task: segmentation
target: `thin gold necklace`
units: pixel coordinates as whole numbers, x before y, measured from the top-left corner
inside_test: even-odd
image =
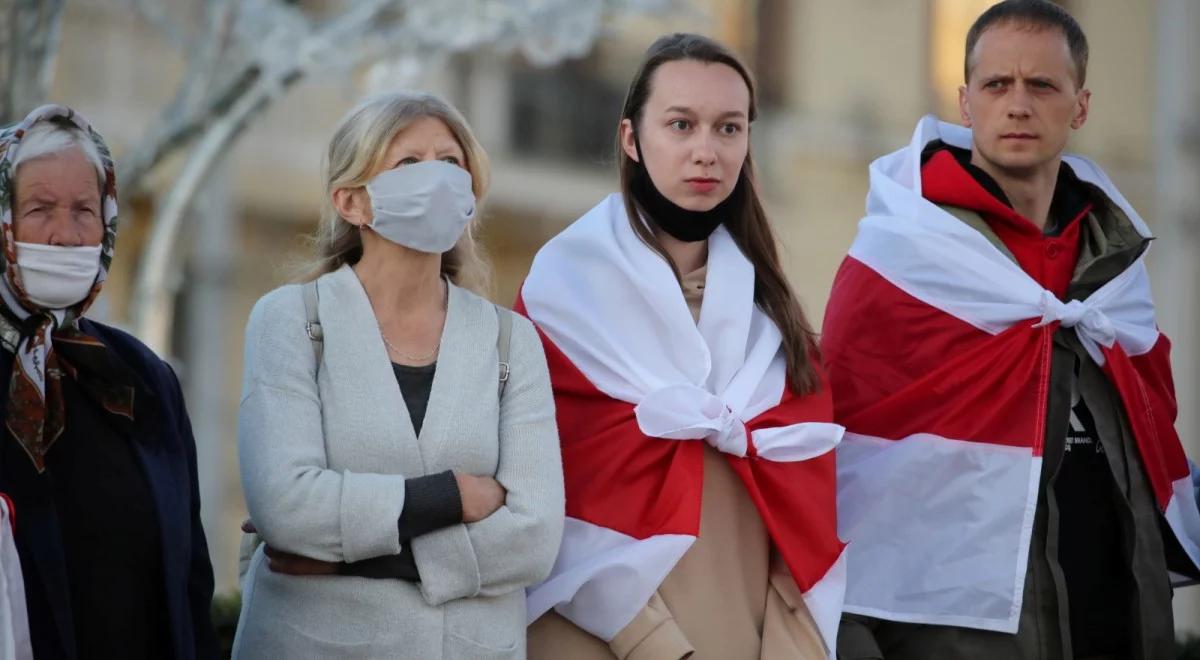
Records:
[[[439,352],[441,339],[440,334],[437,342],[431,352],[424,356],[413,356],[398,349],[388,338],[380,322],[376,319],[381,338],[388,350],[402,358],[407,363],[425,364],[434,358]],[[443,309],[448,310],[448,285],[443,284],[445,287],[443,297]]]
[[[388,338],[381,325],[377,323],[381,337],[387,348],[393,353],[397,355],[409,363],[414,363],[423,364],[428,362],[436,356],[440,348],[440,336],[437,343],[431,352],[424,356],[413,356],[399,350]]]

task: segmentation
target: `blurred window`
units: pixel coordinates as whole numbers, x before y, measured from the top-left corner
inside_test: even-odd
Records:
[[[789,48],[791,41],[789,32],[793,28],[791,18],[792,0],[758,0],[755,14],[756,36],[753,46],[754,58],[752,64],[757,80],[759,102],[767,107],[786,106],[788,102],[788,74],[790,69],[791,53]]]
[[[576,162],[587,165],[600,165],[611,162],[620,112],[625,90],[599,73],[592,56],[548,68],[538,68],[515,62],[511,75],[512,87],[510,123],[511,150],[518,155]]]

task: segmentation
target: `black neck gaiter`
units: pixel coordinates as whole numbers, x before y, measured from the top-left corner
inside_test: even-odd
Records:
[[[678,206],[663,195],[654,184],[645,166],[639,140],[635,134],[635,145],[639,158],[631,186],[634,199],[651,221],[672,237],[683,242],[696,242],[706,240],[716,228],[741,206],[745,192],[744,180],[740,173],[737,183],[729,196],[711,209],[706,211],[692,211]]]

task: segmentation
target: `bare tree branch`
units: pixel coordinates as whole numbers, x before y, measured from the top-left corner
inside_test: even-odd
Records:
[[[350,34],[362,32],[388,7],[395,4],[395,0],[374,0],[356,4],[354,8],[325,25],[319,32],[306,40],[297,48],[281,44],[278,51],[264,53],[264,60],[274,66],[268,70],[253,69],[253,74],[243,78],[249,86],[221,96],[229,103],[207,115],[195,118],[189,126],[190,134],[179,130],[177,144],[181,145],[200,135],[199,142],[190,149],[186,163],[174,182],[153,223],[150,239],[138,268],[131,311],[131,320],[136,333],[152,348],[163,349],[170,334],[170,292],[165,286],[177,237],[191,200],[228,146],[246,127],[254,116],[308,73],[310,68],[319,64],[319,54]],[[142,175],[156,161],[146,159]],[[162,149],[177,148],[160,142]],[[287,52],[292,54],[291,59],[281,56]]]
[[[438,3],[416,3],[405,0],[357,0],[328,20],[316,24],[301,11],[279,0],[209,0],[206,6],[206,24],[184,80],[150,135],[124,158],[120,178],[126,196],[143,188],[148,173],[172,154],[186,150],[186,158],[155,215],[148,244],[138,268],[130,312],[134,332],[154,350],[166,349],[173,312],[170,271],[178,263],[171,258],[189,205],[210,172],[254,118],[300,80],[320,71],[350,70],[382,57],[404,55],[426,59],[491,44],[506,48],[520,47],[542,64],[583,52],[596,37],[598,21],[605,8],[628,7],[637,2],[664,4],[673,0],[539,0],[522,3],[515,0],[442,0]]]
[[[252,115],[263,108],[269,96],[267,85],[260,83],[236,100],[225,115],[213,122],[190,151],[186,163],[175,180],[155,217],[149,242],[140,262],[135,283],[131,319],[142,340],[158,350],[164,348],[170,334],[171,304],[172,291],[165,285],[178,233],[192,200],[220,156],[245,128]]]
[[[177,112],[183,108],[193,109],[202,104],[203,100],[201,96],[213,86],[220,65],[227,57],[231,49],[233,26],[240,5],[230,0],[207,0],[204,4],[204,30],[188,53],[189,70],[180,88],[182,92],[176,96],[180,102],[179,106],[170,109]]]
[[[123,196],[130,196],[142,192],[147,174],[170,155],[183,148],[204,131],[214,118],[224,115],[234,103],[254,85],[260,76],[260,72],[255,64],[247,64],[225,88],[211,95],[201,107],[188,111],[182,98],[183,91],[172,100],[157,127],[122,159],[118,174]]]
[[[146,23],[181,52],[190,52],[198,43],[178,21],[170,15],[170,3],[163,0],[120,0],[120,4],[124,5],[135,13]]]
[[[0,125],[6,125],[20,120],[36,107],[46,102],[53,75],[60,37],[61,19],[64,4],[63,0],[10,0],[0,5],[0,39],[4,39],[0,60]]]

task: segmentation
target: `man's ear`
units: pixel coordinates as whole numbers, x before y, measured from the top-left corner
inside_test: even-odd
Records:
[[[1076,110],[1071,122],[1072,129],[1079,129],[1084,125],[1088,117],[1091,92],[1086,88],[1078,91],[1078,98],[1076,102]]]
[[[965,127],[972,128],[972,123],[968,98],[968,89],[967,85],[961,85],[958,90],[958,100],[961,122]]]

